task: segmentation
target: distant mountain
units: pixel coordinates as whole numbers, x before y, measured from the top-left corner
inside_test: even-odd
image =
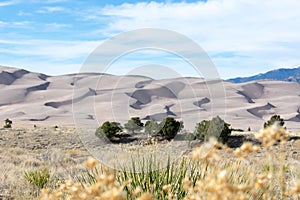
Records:
[[[241,77],[229,79],[227,80],[234,83],[240,83],[252,81],[261,80],[274,80],[290,82],[295,82],[300,83],[300,67],[296,68],[286,69],[285,68],[274,70],[264,73],[259,74],[254,76],[246,77]]]

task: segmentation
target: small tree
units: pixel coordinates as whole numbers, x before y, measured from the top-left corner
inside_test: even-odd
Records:
[[[112,122],[106,121],[96,130],[95,135],[100,138],[106,137],[107,138],[110,140],[112,140],[113,137],[116,136],[117,133],[122,131],[122,126],[117,122]]]
[[[166,117],[160,124],[160,128],[159,135],[160,135],[165,139],[170,140],[174,138],[180,130],[182,130],[184,126],[182,121],[178,121],[171,117]]]
[[[4,122],[4,126],[2,127],[7,128],[11,128],[12,126],[12,121],[11,120],[7,118]]]
[[[152,119],[150,120],[148,120],[145,124],[145,133],[149,135],[158,135],[159,131],[160,131],[160,127],[157,121],[156,121]]]
[[[144,125],[141,121],[139,117],[132,117],[125,125],[124,123],[124,127],[127,131],[132,133],[133,135],[135,132],[136,131],[140,131],[142,130]]]
[[[273,115],[268,121],[264,123],[264,128],[266,128],[273,125],[273,124],[277,123],[277,125],[283,127],[284,125],[284,119],[281,118],[280,115]]]
[[[228,137],[231,133],[232,129],[230,129],[230,124],[227,123],[222,119],[218,116],[213,118],[211,119],[213,120],[204,120],[196,124],[195,130],[194,133],[197,139],[204,140],[208,141],[207,140],[211,137],[214,137],[218,139],[218,141],[224,143],[228,141]]]

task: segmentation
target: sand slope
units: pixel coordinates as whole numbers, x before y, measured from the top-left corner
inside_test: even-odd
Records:
[[[250,126],[254,130],[260,129],[265,121],[273,114],[280,114],[286,121],[288,128],[295,130],[299,127],[300,117],[300,84],[276,81],[262,81],[237,84],[217,81],[208,81],[198,78],[182,78],[158,80],[140,76],[116,76],[104,74],[89,73],[58,76],[49,76],[20,69],[5,67],[0,67],[0,122],[9,117],[17,124],[58,125],[74,125],[74,121],[79,125],[96,126],[107,120],[119,121],[123,123],[132,116],[139,116],[144,120],[152,118],[158,120],[170,116],[184,120],[186,129],[193,130],[195,123],[203,119],[208,119],[218,113],[236,128],[246,129]],[[222,84],[226,98],[213,90],[216,86]]]

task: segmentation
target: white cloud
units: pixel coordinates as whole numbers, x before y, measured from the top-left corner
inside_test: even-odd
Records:
[[[56,6],[46,6],[39,10],[37,10],[37,13],[49,13],[58,12],[62,12],[66,10],[64,7]]]
[[[238,64],[236,67],[245,67],[258,69],[266,66],[280,67],[293,66],[300,63],[300,59],[297,55],[300,50],[300,14],[299,10],[300,4],[299,0],[288,0],[284,1],[280,0],[267,1],[253,0],[210,0],[206,2],[186,3],[187,2],[176,3],[161,3],[153,2],[147,3],[125,4],[117,6],[107,6],[90,14],[86,19],[98,19],[104,16],[110,18],[107,31],[112,33],[132,30],[140,28],[160,28],[173,30],[186,35],[197,42],[211,55],[217,53],[234,52],[238,55],[247,56],[241,58],[237,56],[226,60],[216,59],[214,61],[224,72],[227,67]],[[232,73],[228,73],[223,75],[229,77]]]
[[[7,23],[3,21],[0,21],[0,27],[2,27],[6,25]]]
[[[43,2],[48,4],[52,4],[57,3],[65,2],[68,0],[44,0]]]
[[[0,64],[3,66],[7,66],[19,68],[22,68],[30,71],[37,72],[49,75],[56,75],[67,74],[76,73],[80,71],[80,68],[82,64],[80,62],[76,63],[67,63],[48,61],[40,61],[35,59],[25,58],[19,58],[21,59],[13,60],[15,59],[5,61]]]
[[[15,59],[2,59],[1,64],[2,65],[10,66],[27,69],[32,71],[45,73],[47,74],[54,75],[79,72],[80,67],[86,58],[100,43],[100,41],[73,41],[51,40],[8,40],[0,39],[0,57],[7,55]],[[8,45],[11,48],[7,48]]]
[[[27,12],[19,11],[17,15],[20,16],[31,16],[34,14]]]
[[[121,32],[142,28],[159,28],[172,30],[190,37],[204,48],[212,58],[224,78],[249,74],[253,74],[270,68],[295,66],[300,64],[299,52],[300,48],[300,14],[299,10],[300,0],[275,0],[271,1],[249,0],[209,0],[205,2],[201,1],[193,3],[182,2],[176,3],[141,2],[133,4],[111,5],[103,7],[93,8],[86,7],[79,10],[70,10],[66,7],[50,5],[41,8],[36,12],[61,14],[62,12],[72,14],[69,16],[80,16],[78,20],[67,24],[50,22],[41,24],[26,21],[14,22],[8,22],[0,21],[0,27],[16,27],[21,28],[39,25],[43,31],[56,30],[77,26],[80,22],[95,24],[94,29],[87,29],[83,34],[87,39],[90,34],[93,39],[99,35],[103,37],[109,37]],[[50,62],[57,62],[72,59],[84,58],[101,42],[93,41],[67,41],[51,40],[51,33],[48,40],[28,40],[16,39],[16,41],[0,40],[0,52],[20,56],[32,56],[48,58]],[[65,0],[30,0],[41,3],[58,3]],[[185,45],[175,40],[171,45],[179,47]],[[14,1],[0,2],[0,6],[8,5]],[[121,44],[114,49],[122,49],[125,44]],[[27,13],[18,12],[21,17]],[[156,42],[163,42],[163,38]],[[4,46],[11,45],[10,49]],[[98,28],[95,22],[99,22]]]
[[[28,0],[32,2],[32,3],[45,4],[55,4],[69,1],[67,0]]]
[[[94,50],[100,42],[98,41],[71,41],[49,40],[20,40],[16,41],[10,40],[0,40],[0,44],[10,45],[14,45],[14,48],[8,49],[0,46],[0,53],[6,53],[11,54],[17,56],[41,56],[50,60],[61,61],[69,60],[74,59],[81,58],[86,56]]]
[[[27,21],[16,21],[8,22],[0,21],[0,27],[15,28],[29,28],[29,27],[32,23],[33,22]]]
[[[13,5],[17,3],[16,1],[0,1],[0,7]]]
[[[69,24],[53,23],[48,23],[50,24],[45,24],[45,28],[46,26],[47,31],[53,31],[64,28],[69,28],[72,26]]]

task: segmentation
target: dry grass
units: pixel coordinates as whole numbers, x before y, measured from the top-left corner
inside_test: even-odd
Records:
[[[287,141],[288,136],[286,130],[271,127],[255,135],[262,142],[262,146],[246,142],[241,147],[233,149],[217,144],[213,139],[195,149],[182,160],[172,163],[166,168],[150,172],[148,163],[143,173],[137,173],[133,170],[128,172],[111,170],[102,166],[93,159],[87,161],[85,166],[81,163],[88,158],[88,154],[80,148],[68,148],[62,149],[55,147],[46,149],[30,150],[19,147],[0,147],[1,172],[0,176],[0,199],[12,198],[17,199],[138,199],[144,200],[151,199],[184,199],[188,200],[203,199],[300,199],[300,165],[298,140],[294,141]],[[39,193],[39,189],[34,187],[23,178],[25,172],[45,168],[49,169],[51,174],[51,182]],[[82,177],[89,177],[89,179],[82,179]]]
[[[190,169],[188,163],[184,162],[183,168],[170,167],[166,173],[158,173],[153,177],[154,181],[146,178],[152,176],[152,172],[135,173],[133,170],[129,175],[126,171],[126,178],[121,181],[117,178],[124,176],[124,172],[118,172],[109,170],[103,171],[99,174],[92,174],[95,182],[89,183],[75,183],[71,180],[67,181],[55,190],[43,189],[41,199],[109,199],[117,200],[126,199],[184,199],[188,200],[201,199],[208,199],[212,200],[227,199],[299,199],[300,191],[300,175],[299,166],[291,166],[287,158],[288,155],[284,148],[287,141],[287,132],[283,129],[275,127],[271,127],[256,134],[256,138],[262,140],[263,148],[256,146],[251,143],[245,143],[239,148],[233,150],[221,145],[217,144],[215,140],[211,140],[207,143],[196,149],[192,153],[192,159],[197,162],[196,168]],[[97,162],[92,159],[87,161],[86,166],[92,170],[95,168]],[[178,187],[178,179],[175,178],[178,174],[187,176],[185,180],[181,180],[182,187]],[[251,157],[251,154],[256,154],[260,153],[261,157]],[[165,181],[170,178],[174,178],[173,182]],[[138,185],[136,180],[145,180]],[[191,179],[197,177],[196,182]],[[158,187],[156,183],[162,184]],[[168,176],[171,172],[173,176]],[[177,174],[173,174],[174,170]],[[146,185],[150,187],[143,187]]]

